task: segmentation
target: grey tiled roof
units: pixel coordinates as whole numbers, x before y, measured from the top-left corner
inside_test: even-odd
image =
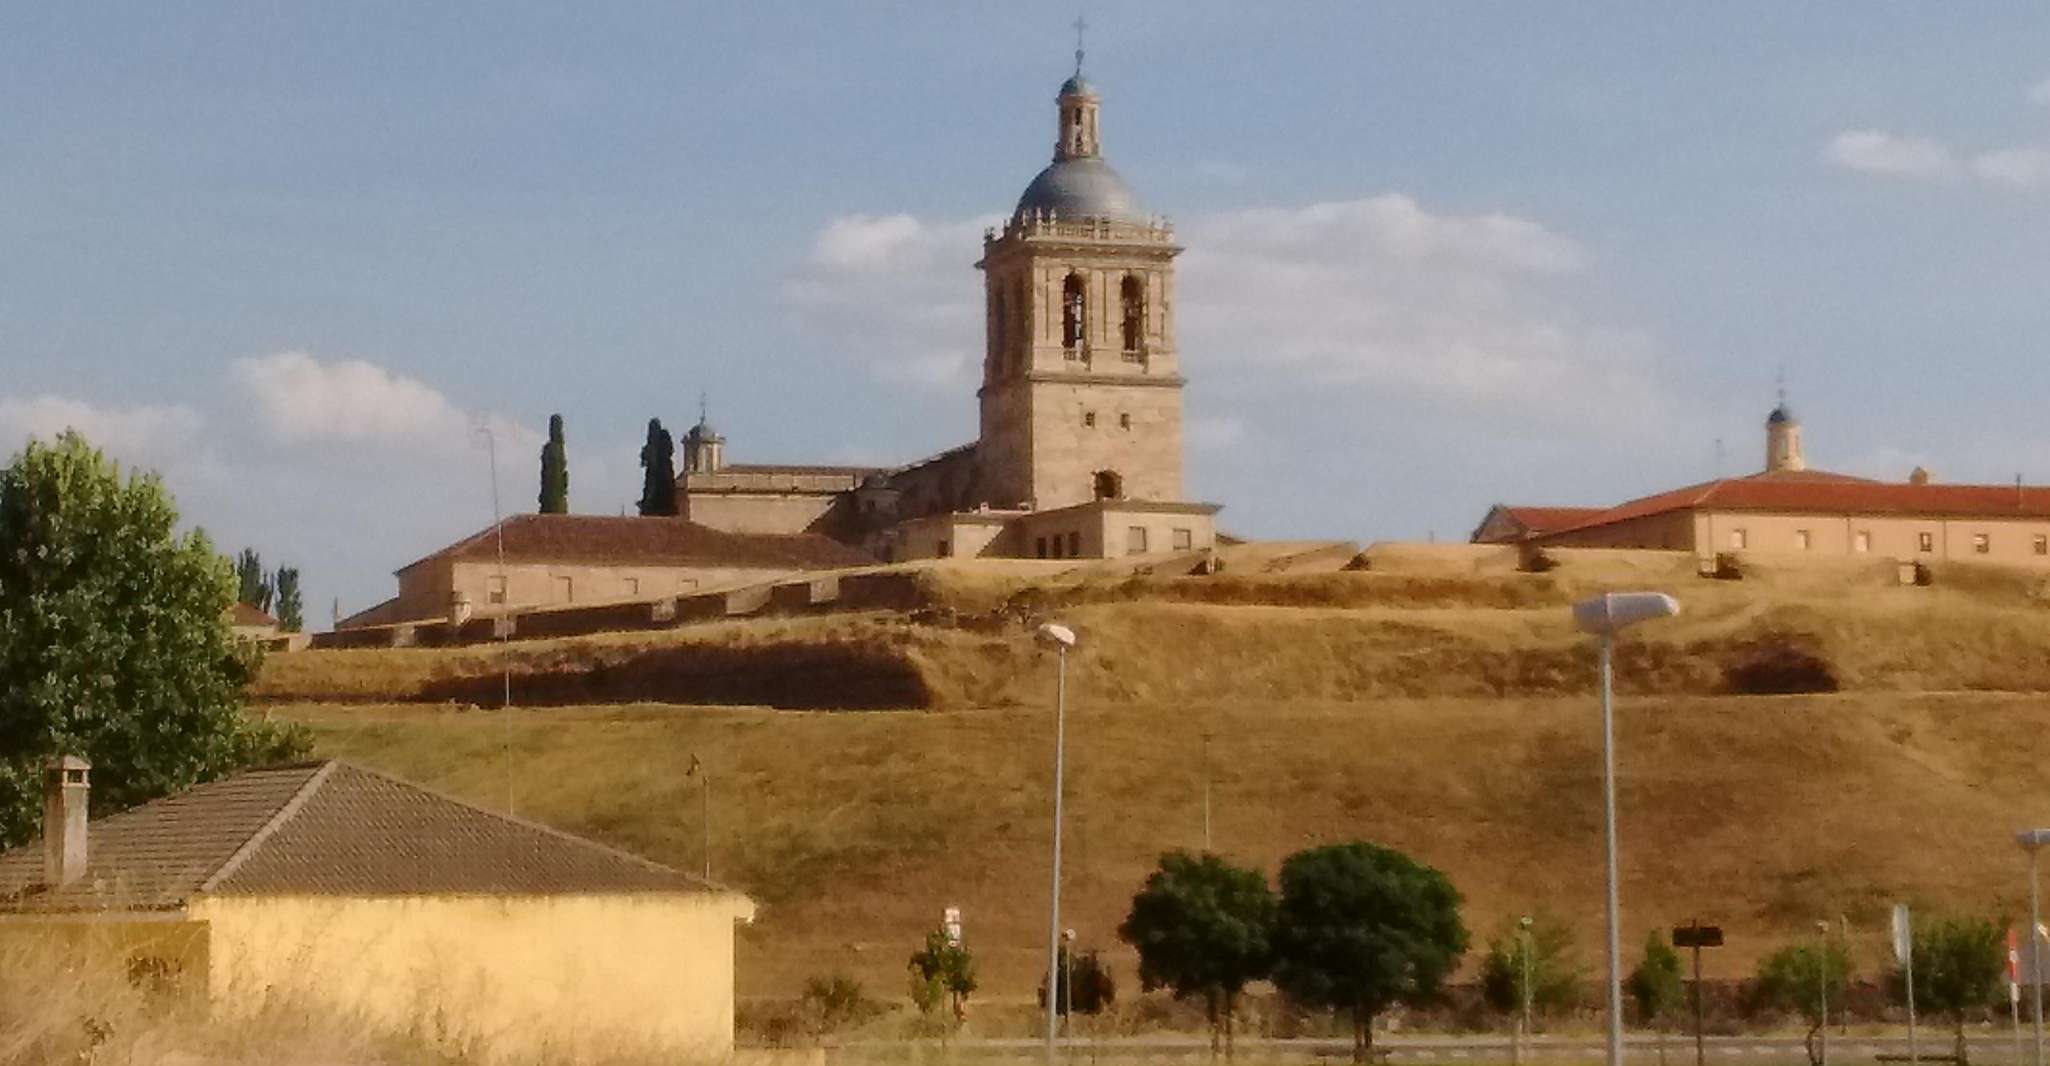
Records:
[[[324,895],[342,896],[509,895],[719,891],[706,882],[629,853],[460,801],[353,764],[333,761],[246,772],[94,822],[90,827],[88,875],[56,892],[43,887],[41,841],[0,854],[0,912],[173,908],[197,896]]]

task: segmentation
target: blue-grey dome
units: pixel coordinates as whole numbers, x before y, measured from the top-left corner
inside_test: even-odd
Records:
[[[1798,421],[1793,412],[1785,403],[1780,403],[1769,415],[1767,421],[1769,425],[1794,423]]]
[[[1078,72],[1063,83],[1059,91],[1059,96],[1093,96],[1097,95],[1092,85],[1083,78]]]
[[[1120,176],[1100,157],[1072,157],[1054,161],[1035,177],[1018,201],[1015,216],[1021,218],[1037,212],[1051,213],[1062,219],[1101,218],[1122,222],[1144,224],[1145,214],[1136,197]]]

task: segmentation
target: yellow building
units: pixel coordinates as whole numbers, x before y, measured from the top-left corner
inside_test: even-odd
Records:
[[[1784,562],[1807,558],[1866,558],[1918,563],[1947,561],[2050,568],[2050,486],[1939,484],[1918,468],[1903,482],[1884,482],[1808,468],[1798,420],[1783,402],[1766,419],[1766,469],[1748,476],[1718,479],[1600,509],[1495,507],[1473,536],[1478,543],[1521,543],[1543,547],[1690,550],[1702,558],[1768,556]]]
[[[115,952],[129,973],[204,999],[217,1015],[252,1012],[269,1000],[321,1005],[396,1031],[431,1033],[487,1056],[548,1051],[576,1062],[624,1050],[716,1059],[733,1046],[734,924],[753,918],[753,904],[740,895],[619,850],[459,801],[355,765],[331,761],[250,771],[87,824],[88,767],[68,758],[46,770],[44,835],[34,844],[0,854],[0,936],[46,938],[82,951]]]

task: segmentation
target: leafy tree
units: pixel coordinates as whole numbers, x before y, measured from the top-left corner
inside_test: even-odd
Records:
[[[1684,996],[1684,988],[1680,956],[1661,933],[1655,930],[1647,938],[1642,959],[1627,977],[1625,988],[1637,1005],[1640,1018],[1656,1027],[1659,1039],[1658,1049],[1660,1061],[1664,1062],[1664,1021],[1680,1004]]]
[[[1824,945],[1789,945],[1767,956],[1759,965],[1754,993],[1760,1005],[1803,1016],[1811,1023],[1807,1038],[1809,1060],[1820,1066],[1821,1056],[1818,1037],[1828,1020],[1822,1016],[1822,993],[1826,990],[1829,1003],[1841,1004],[1850,971],[1850,960],[1847,948],[1839,942],[1831,941]]]
[[[178,536],[173,504],[154,476],[127,476],[73,432],[47,444],[34,440],[0,474],[0,844],[19,844],[35,833],[39,820],[41,763],[57,754],[79,754],[94,764],[93,812],[108,813],[256,764],[303,754],[305,735],[244,720],[237,706],[257,660],[233,640],[225,614],[236,591],[236,575],[199,530]]]
[[[950,938],[944,929],[935,929],[927,934],[923,948],[911,956],[908,965],[913,1000],[922,1013],[931,1014],[944,1000],[950,1004],[956,1022],[965,1020],[965,1003],[978,986],[973,957],[965,945]]]
[[[1297,1003],[1347,1011],[1354,1021],[1354,1061],[1364,1061],[1371,1052],[1372,1023],[1380,1013],[1397,1004],[1421,1004],[1434,998],[1468,946],[1470,936],[1458,912],[1462,898],[1443,873],[1392,849],[1357,841],[1302,850],[1284,861],[1280,875],[1280,901],[1274,937],[1276,986]]]
[[[244,548],[236,559],[237,597],[239,601],[266,613],[270,613],[274,592],[274,588],[271,577],[264,567],[259,554],[254,549]]]
[[[1202,998],[1211,1028],[1213,1054],[1219,1049],[1220,1037],[1229,1046],[1237,1001],[1246,983],[1266,976],[1271,966],[1271,945],[1276,906],[1273,894],[1260,872],[1235,866],[1212,853],[1196,856],[1182,850],[1164,854],[1132,903],[1131,911],[1118,930],[1119,937],[1139,951],[1142,989],[1170,988],[1178,998]]]
[[[1997,923],[1977,919],[1949,919],[1924,924],[1915,930],[1912,945],[1915,1001],[1919,1009],[1950,1015],[1955,1027],[1955,1055],[1960,1066],[1967,1064],[1966,1022],[1970,1014],[1998,1003],[2005,970],[2005,933]],[[1897,968],[1889,976],[1889,987],[1896,1001],[1905,1002],[1905,973]]]
[[[1058,972],[1056,1010],[1065,1017],[1071,1009],[1075,1013],[1093,1015],[1100,1013],[1115,1001],[1115,978],[1097,950],[1072,955],[1067,945],[1063,944]],[[1037,992],[1037,1001],[1044,1009],[1047,993],[1046,980],[1042,975]]]
[[[1585,973],[1573,951],[1571,930],[1550,914],[1535,914],[1526,935],[1518,920],[1505,921],[1490,940],[1481,967],[1481,993],[1489,1008],[1505,1014],[1520,1015],[1527,994],[1533,1011],[1541,1014],[1576,1007]]]
[[[563,514],[568,512],[568,496],[569,478],[564,431],[564,421],[560,413],[550,416],[548,440],[541,450],[539,512],[545,514]]]
[[[644,516],[674,516],[679,513],[676,499],[673,438],[657,419],[649,419],[646,442],[640,454],[640,461],[645,471],[643,492],[638,505],[639,513]]]
[[[274,578],[276,613],[280,630],[286,633],[296,633],[303,631],[303,606],[299,582],[299,571],[292,567],[279,567]]]

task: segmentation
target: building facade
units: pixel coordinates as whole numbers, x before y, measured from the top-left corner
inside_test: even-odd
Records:
[[[1031,181],[1004,223],[985,232],[980,262],[985,292],[985,337],[977,440],[914,463],[892,468],[728,464],[724,438],[703,419],[685,436],[679,510],[693,521],[735,533],[817,533],[858,545],[885,559],[973,556],[1100,558],[1214,548],[1216,506],[1184,499],[1182,391],[1174,318],[1174,260],[1181,250],[1167,221],[1145,213],[1132,191],[1102,155],[1101,97],[1077,70],[1058,90],[1053,160]]]

